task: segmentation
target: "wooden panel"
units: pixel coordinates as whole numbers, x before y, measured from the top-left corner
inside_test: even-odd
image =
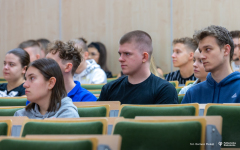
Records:
[[[16,47],[23,41],[31,39],[46,38],[50,40],[58,39],[59,35],[59,0],[20,0],[0,0],[0,15],[1,13],[0,22],[0,55],[0,67],[2,71],[3,60],[7,51]],[[2,76],[2,72],[1,70],[0,76]]]
[[[165,71],[169,71],[171,59],[169,49],[170,51],[170,1],[162,0],[99,0],[79,0],[63,0],[62,3],[63,8],[62,11],[62,26],[63,40],[67,41],[67,40],[78,37],[85,37],[89,43],[92,41],[98,41],[103,42],[106,46],[108,54],[108,60],[107,60],[109,69],[115,74],[119,73],[121,69],[118,60],[119,56],[117,52],[118,50],[118,43],[121,37],[127,32],[134,30],[143,30],[147,32],[151,35],[153,40],[154,54],[155,59],[157,65],[161,67]]]
[[[194,31],[206,27],[210,25],[219,25],[225,27],[229,30],[240,30],[240,20],[236,18],[238,18],[238,14],[240,14],[239,3],[240,5],[239,1],[235,0],[210,0],[212,1],[206,0],[173,0],[173,28],[174,38],[178,38],[186,36],[188,36],[192,37]]]

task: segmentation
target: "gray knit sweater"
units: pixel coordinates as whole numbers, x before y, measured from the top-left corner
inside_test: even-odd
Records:
[[[43,115],[39,112],[37,104],[36,103],[34,109],[29,110],[31,111],[26,111],[25,108],[17,111],[15,112],[14,116],[26,116],[31,119],[36,119],[53,118],[79,118],[79,116],[77,108],[73,103],[71,98],[67,97],[66,97],[61,100],[61,106],[58,111],[52,112],[48,112],[44,115]]]

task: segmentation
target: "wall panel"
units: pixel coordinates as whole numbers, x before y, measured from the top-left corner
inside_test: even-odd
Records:
[[[23,41],[30,39],[35,39],[44,37],[50,39],[58,39],[59,35],[59,0],[0,0],[0,54],[1,52],[0,59],[0,68],[2,69],[3,64],[3,60],[6,52],[16,47]],[[0,76],[2,76],[2,72],[1,70]]]

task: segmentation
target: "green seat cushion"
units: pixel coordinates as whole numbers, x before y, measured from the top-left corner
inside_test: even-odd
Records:
[[[207,116],[212,116],[218,115],[222,116],[223,120],[222,127],[222,141],[225,142],[236,142],[236,146],[224,146],[224,144],[221,146],[224,148],[240,148],[240,119],[239,121],[240,113],[240,106],[210,106],[207,111]]]
[[[184,97],[184,95],[178,95],[178,100],[180,105]]]
[[[88,90],[101,90],[104,85],[100,84],[89,84],[85,85],[87,84],[83,84],[80,86]]]
[[[108,83],[112,81],[115,81],[117,79],[115,78],[108,78],[107,80],[107,84]]]
[[[3,78],[0,78],[0,81],[7,81]]]
[[[26,106],[26,104],[27,98],[17,99],[1,99],[0,97],[0,106]]]
[[[195,107],[193,106],[188,106],[170,107],[148,107],[130,106],[124,106],[121,111],[120,116],[121,116],[125,118],[135,118],[135,116],[194,116],[195,114]]]
[[[27,140],[23,140],[7,139],[3,139],[0,143],[0,149],[3,150],[92,150],[92,148],[93,146],[91,141],[87,140],[69,141],[45,141]]]
[[[175,82],[168,81],[170,82],[168,83],[171,83],[175,88],[176,86]]]
[[[23,108],[16,108],[12,109],[0,109],[0,116],[13,116],[16,111],[21,109],[25,109]]]
[[[122,142],[121,149],[124,150],[180,150],[200,150],[200,145],[193,146],[189,143],[201,143],[201,123],[194,121],[190,121],[188,122],[183,122],[153,123],[149,123],[127,122],[120,122],[116,124],[113,134],[120,134],[122,138]]]
[[[103,126],[102,122],[98,121],[93,121],[95,122],[73,122],[69,123],[67,122],[63,123],[45,122],[27,122],[24,127],[22,134],[23,138],[24,137],[28,134],[102,134],[103,132]]]
[[[7,123],[3,122],[0,122],[0,136],[7,136],[8,127]]]
[[[93,94],[100,94],[101,92],[101,90],[97,90],[99,91],[88,91],[91,92]]]
[[[80,108],[76,108],[78,109],[78,113],[80,117],[106,117],[107,115],[107,111],[106,107],[102,106],[100,107],[90,107]]]
[[[182,88],[176,88],[177,93],[179,94],[179,92],[180,92]]]

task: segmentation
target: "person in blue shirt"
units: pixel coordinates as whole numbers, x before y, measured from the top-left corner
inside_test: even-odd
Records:
[[[223,27],[213,25],[208,27],[201,30],[195,32],[194,38],[198,43],[198,47],[201,54],[200,58],[201,58],[203,64],[206,72],[211,72],[207,76],[207,80],[198,84],[195,86],[189,89],[183,99],[182,103],[240,103],[240,72],[233,72],[231,66],[232,56],[233,58],[234,46],[233,41],[231,35],[228,30]]]
[[[49,47],[48,48],[48,53],[45,58],[50,58],[56,61],[60,67],[63,74],[65,88],[67,92],[67,96],[71,98],[73,102],[92,101],[96,101],[97,99],[92,93],[81,87],[81,84],[77,81],[73,81],[73,76],[77,68],[81,62],[82,61],[82,57],[80,53],[80,50],[76,47],[74,47],[74,43],[73,42],[69,42],[65,43],[61,41],[57,40],[57,41],[50,43]],[[29,101],[27,101],[28,105]]]

